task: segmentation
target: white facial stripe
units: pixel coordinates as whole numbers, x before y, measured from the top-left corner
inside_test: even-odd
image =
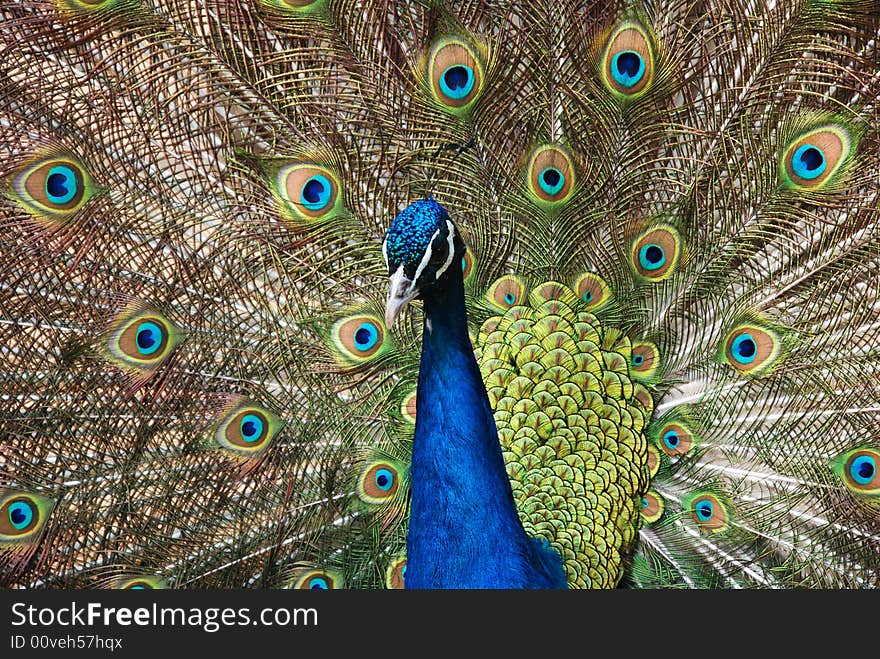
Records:
[[[418,281],[422,273],[430,261],[432,256],[432,249],[433,241],[439,234],[439,228],[432,236],[430,240],[426,251],[421,260],[413,278],[413,286]]]
[[[383,257],[386,267],[387,270],[389,266],[387,252],[387,240],[383,240],[382,247],[382,253]]]
[[[452,262],[454,257],[454,238],[455,228],[451,221],[446,220],[448,231],[448,235],[447,239],[448,243],[448,254],[445,262],[438,270],[435,278],[437,279],[448,269]]]

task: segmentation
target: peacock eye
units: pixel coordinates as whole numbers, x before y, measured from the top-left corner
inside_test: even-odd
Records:
[[[434,47],[429,57],[428,77],[434,99],[452,112],[460,110],[470,104],[478,95],[482,87],[483,72],[477,55],[469,45],[459,39],[450,38],[440,40]]]
[[[610,301],[611,297],[611,293],[609,287],[603,279],[594,273],[585,273],[578,278],[573,287],[574,291],[578,296],[586,305],[586,309],[592,311],[600,308]]]
[[[462,258],[462,275],[465,282],[469,281],[474,272],[475,260],[470,250],[466,250]]]
[[[779,338],[774,332],[752,325],[742,325],[731,332],[726,339],[723,360],[739,372],[750,374],[757,374],[765,370],[775,362],[781,351],[781,346]]]
[[[363,470],[358,480],[357,493],[360,499],[366,503],[373,504],[380,504],[393,500],[399,489],[399,472],[395,466],[385,461],[379,461],[370,464]]]
[[[659,351],[653,343],[643,341],[634,343],[632,347],[631,362],[631,373],[633,377],[642,380],[650,379],[657,371],[660,365],[660,358]]]
[[[654,491],[649,491],[641,498],[640,505],[640,512],[643,519],[648,523],[656,522],[662,515],[664,511],[664,503],[662,497]]]
[[[178,330],[169,322],[158,314],[143,313],[132,316],[118,324],[107,344],[111,357],[115,358],[121,366],[131,367],[142,370],[154,368],[166,359],[180,339]]]
[[[551,145],[540,147],[531,156],[527,170],[527,178],[530,191],[538,203],[553,204],[563,201],[569,197],[574,188],[574,169],[571,158],[567,152],[559,147]]]
[[[371,315],[358,315],[343,318],[336,322],[331,331],[334,345],[337,351],[337,356],[349,363],[360,363],[380,355],[388,347],[383,322]]]
[[[735,337],[731,345],[731,355],[738,364],[748,364],[754,361],[757,351],[757,346],[755,340],[749,332],[744,332]]]
[[[296,580],[293,585],[293,589],[324,590],[337,589],[342,588],[342,578],[340,574],[332,570],[315,570],[304,571]]]
[[[387,469],[380,469],[375,472],[374,481],[377,487],[381,490],[385,492],[389,491],[394,486],[395,482],[394,475]]]
[[[390,589],[400,589],[404,588],[404,581],[407,569],[406,564],[406,558],[402,557],[391,562],[386,571],[386,587]]]
[[[692,448],[694,441],[690,430],[682,423],[677,422],[673,423],[667,423],[660,427],[654,438],[659,438],[658,445],[663,452],[670,457],[677,457],[687,454]]]
[[[647,271],[657,270],[665,264],[665,253],[662,246],[654,243],[649,243],[641,247],[639,253],[639,262],[641,267]]]
[[[727,509],[715,495],[708,493],[698,493],[690,498],[687,504],[693,518],[697,523],[701,530],[713,533],[723,531],[727,526]]]
[[[673,273],[679,257],[680,245],[680,239],[678,233],[672,226],[664,224],[654,227],[644,232],[633,243],[633,266],[638,274],[651,281],[660,281],[667,278]]]
[[[16,200],[28,210],[41,217],[63,218],[71,215],[81,208],[92,194],[91,186],[87,172],[82,166],[70,159],[52,158],[39,162],[24,170],[14,179],[12,187]]]
[[[415,423],[417,411],[417,393],[414,389],[404,397],[401,403],[400,409],[401,415],[405,420],[413,424]]]
[[[259,455],[267,449],[271,441],[283,425],[282,421],[267,410],[255,405],[238,403],[222,415],[214,430],[214,441],[222,448],[234,456],[250,459]]]
[[[633,87],[641,81],[644,77],[646,68],[644,58],[637,52],[630,50],[626,50],[614,54],[611,61],[611,70],[614,80],[621,86],[629,89]]]
[[[39,530],[45,522],[52,504],[50,500],[33,495],[19,492],[9,492],[4,496],[0,496],[0,551],[4,542],[21,542],[33,537]]]
[[[602,78],[607,87],[617,96],[623,99],[634,98],[647,89],[652,81],[654,69],[654,56],[649,34],[645,28],[638,23],[627,21],[618,27],[609,38],[603,57]]]
[[[280,199],[284,213],[290,219],[297,222],[322,220],[333,216],[338,212],[341,186],[337,177],[326,168],[314,164],[292,163],[279,168],[276,179],[277,194]]]
[[[460,64],[456,64],[446,68],[440,75],[440,88],[444,95],[451,99],[458,100],[466,97],[473,89],[475,82],[475,76],[473,67]]]
[[[37,518],[36,511],[36,507],[31,503],[25,500],[18,500],[11,503],[7,506],[7,512],[10,524],[16,531],[23,531],[30,527]]]
[[[502,310],[506,310],[514,306],[523,304],[525,299],[525,285],[520,279],[512,275],[508,275],[497,280],[490,287],[486,295],[488,301],[495,306]]]
[[[309,178],[302,186],[300,194],[300,201],[308,210],[315,211],[319,211],[327,207],[332,200],[333,192],[333,185],[327,177],[321,174],[317,174]]]
[[[835,463],[835,470],[848,489],[858,494],[874,496],[880,495],[880,471],[877,470],[880,463],[880,451],[872,448],[864,448],[851,451],[838,457]]]
[[[783,151],[781,166],[782,178],[787,187],[804,190],[816,190],[826,185],[835,174],[846,162],[852,149],[850,134],[841,126],[831,124],[809,131],[789,143]]]

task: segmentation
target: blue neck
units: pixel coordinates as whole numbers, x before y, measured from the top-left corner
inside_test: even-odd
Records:
[[[455,267],[448,283],[423,296],[425,321],[417,398],[417,417],[411,467],[411,508],[407,547],[406,588],[535,588],[566,587],[559,555],[526,535],[518,517],[506,471],[492,411],[468,336],[463,285],[460,271]]]

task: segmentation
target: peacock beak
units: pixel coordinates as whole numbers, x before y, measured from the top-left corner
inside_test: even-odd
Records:
[[[407,303],[416,296],[418,290],[413,281],[409,279],[404,275],[402,264],[393,275],[391,275],[389,282],[389,290],[386,302],[385,324],[387,328],[391,328]]]

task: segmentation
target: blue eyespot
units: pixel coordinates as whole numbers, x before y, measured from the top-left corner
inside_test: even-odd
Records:
[[[647,508],[649,504],[648,499],[644,497],[642,498],[641,499],[641,507],[643,508]]]
[[[301,203],[308,209],[312,211],[320,210],[327,206],[331,199],[332,195],[332,185],[327,177],[317,174],[308,179],[302,187],[301,196]]]
[[[582,298],[587,304],[593,300],[593,293],[589,290],[588,290],[583,293]]]
[[[245,442],[251,443],[260,439],[263,434],[264,428],[264,422],[260,417],[254,414],[246,414],[242,419],[240,426],[240,433]]]
[[[671,450],[676,450],[680,443],[680,439],[677,432],[674,430],[669,430],[662,436],[662,440],[665,446]]]
[[[731,347],[731,352],[734,359],[741,364],[748,364],[755,360],[757,352],[757,347],[754,339],[750,333],[742,333],[733,340]]]
[[[45,189],[48,200],[53,203],[60,205],[65,204],[72,200],[78,192],[78,185],[75,173],[71,168],[63,165],[58,165],[50,169],[46,178]]]
[[[509,292],[505,294],[504,299],[507,304],[512,305],[515,303],[516,299],[515,295],[513,293]]]
[[[461,264],[463,273],[464,272],[465,272],[467,268],[467,266],[466,257],[462,257]]]
[[[388,469],[378,469],[375,474],[375,483],[378,488],[383,491],[389,491],[392,487],[394,483],[394,476]]]
[[[367,351],[375,346],[379,339],[379,331],[372,323],[364,322],[355,330],[354,337],[355,347],[361,351]]]
[[[821,150],[815,146],[804,143],[794,153],[792,157],[792,169],[795,175],[805,180],[811,180],[821,176],[826,169],[826,160]]]
[[[632,365],[637,367],[642,365],[644,362],[644,356],[639,354],[633,354],[631,360]]]
[[[862,455],[853,460],[850,466],[850,474],[855,482],[861,485],[868,485],[873,479],[876,473],[876,462],[872,456]]]
[[[540,174],[538,178],[541,189],[549,195],[556,195],[561,191],[565,184],[565,177],[556,167],[546,167]]]
[[[8,517],[13,527],[17,530],[23,530],[33,523],[34,515],[34,510],[32,506],[22,500],[11,504],[8,509]]]
[[[322,577],[314,577],[309,580],[309,589],[329,589],[329,585],[326,579]]]
[[[644,270],[651,271],[659,269],[664,265],[666,260],[664,251],[662,247],[652,243],[642,246],[639,252],[639,259],[640,265]]]
[[[137,351],[143,355],[150,355],[156,352],[162,344],[163,331],[157,324],[150,321],[144,321],[138,327],[136,337]]]
[[[695,511],[697,516],[701,521],[706,522],[712,519],[713,513],[713,506],[711,501],[703,499],[697,502],[695,506]]]
[[[440,88],[444,95],[455,100],[460,100],[466,98],[473,90],[475,83],[475,76],[472,68],[461,64],[456,64],[445,69],[441,75],[439,81]]]
[[[611,73],[615,81],[622,86],[628,88],[632,87],[638,84],[645,75],[645,63],[643,57],[635,51],[627,50],[618,53],[613,56],[611,63]]]

